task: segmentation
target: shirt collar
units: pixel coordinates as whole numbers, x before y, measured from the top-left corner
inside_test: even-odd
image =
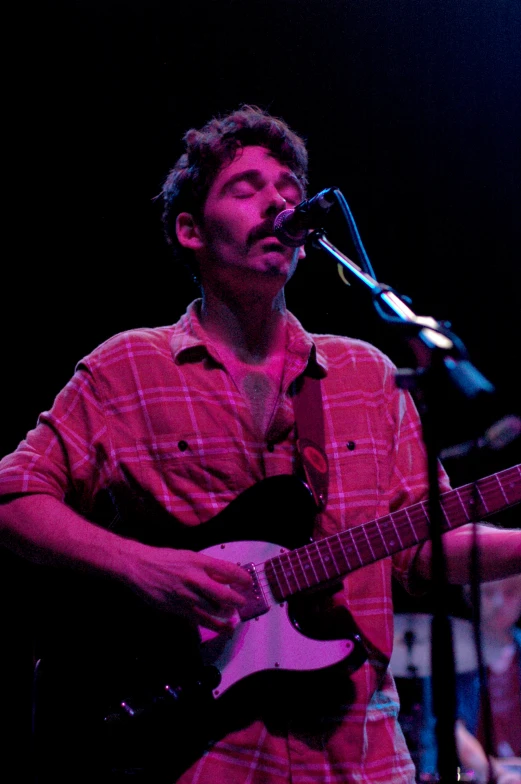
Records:
[[[178,322],[171,339],[171,345],[172,355],[176,364],[181,364],[209,359],[220,364],[211,339],[200,324],[199,313],[202,302],[201,298],[196,298],[189,306]],[[287,344],[287,351],[312,375],[322,377],[327,374],[328,365],[326,356],[317,347],[313,335],[305,330],[297,318],[287,310],[288,339]]]

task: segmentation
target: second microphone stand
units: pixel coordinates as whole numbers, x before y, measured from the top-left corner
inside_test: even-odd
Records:
[[[448,593],[446,559],[442,537],[443,510],[441,506],[438,469],[441,446],[439,442],[441,392],[447,380],[469,399],[494,392],[494,387],[471,363],[462,342],[443,325],[432,318],[415,315],[409,306],[391,287],[380,283],[337,249],[327,238],[323,229],[318,229],[309,235],[308,242],[313,247],[323,250],[371,291],[379,313],[383,314],[382,305],[387,309],[386,321],[401,325],[407,341],[414,351],[418,364],[415,370],[406,369],[398,371],[396,379],[397,386],[413,391],[421,419],[426,450],[429,488],[428,502],[432,551],[433,610],[431,651],[434,704],[438,753],[438,771],[440,784],[455,784],[461,780],[459,759],[454,731],[456,716],[456,687],[455,664],[451,623],[446,610]]]

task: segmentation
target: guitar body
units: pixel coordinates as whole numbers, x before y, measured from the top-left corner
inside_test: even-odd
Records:
[[[152,514],[146,540],[156,545],[196,551],[247,566],[258,580],[262,602],[255,596],[248,597],[247,616],[241,619],[232,633],[218,635],[203,629],[191,630],[183,619],[155,614],[120,587],[82,575],[72,575],[66,584],[64,574],[50,572],[51,594],[42,594],[45,644],[42,655],[42,679],[47,671],[66,699],[82,707],[82,712],[109,723],[162,710],[166,700],[177,705],[181,716],[185,703],[209,696],[215,700],[241,681],[264,671],[310,671],[334,665],[354,653],[352,667],[359,666],[366,657],[349,616],[326,610],[332,590],[327,586],[279,602],[272,594],[261,569],[265,561],[310,543],[316,511],[309,489],[295,475],[274,476],[248,488],[211,520],[188,529],[173,519]],[[134,527],[131,519],[119,532],[126,536]]]
[[[239,620],[233,632],[217,635],[202,629],[202,654],[205,665],[216,668],[220,676],[218,686],[212,690],[215,698],[219,697],[234,684],[252,674],[265,670],[297,670],[301,671],[319,669],[335,664],[352,654],[355,647],[354,639],[317,640],[306,634],[308,617],[302,612],[294,612],[292,600],[277,604],[266,585],[260,587],[262,600],[257,611],[253,608],[253,617]],[[242,564],[259,564],[281,554],[280,545],[259,541],[255,542],[229,542],[224,545],[218,545],[204,550],[205,554]]]
[[[240,681],[263,671],[301,671],[321,669],[342,661],[357,649],[356,667],[366,658],[349,615],[325,609],[332,591],[326,587],[279,602],[272,594],[263,571],[264,562],[312,541],[315,508],[309,489],[294,475],[281,475],[266,479],[243,492],[220,513],[204,524],[175,532],[175,547],[202,552],[213,557],[240,564],[249,570],[256,588],[247,598],[248,603],[233,632],[218,634],[201,627],[198,647],[202,666],[188,679],[172,665],[163,669],[169,688],[179,694],[193,691],[193,684],[202,682],[205,689],[210,685],[213,698],[218,698]],[[121,693],[126,705],[139,712],[150,707],[164,688],[166,682],[150,677],[149,682],[155,680],[155,697],[149,694],[137,701],[132,699],[132,691]],[[147,635],[152,642],[156,633],[164,630],[149,629]],[[170,619],[161,619],[162,626],[175,623]]]

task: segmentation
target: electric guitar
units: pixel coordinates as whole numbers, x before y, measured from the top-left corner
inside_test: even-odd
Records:
[[[204,552],[214,557],[242,564],[252,577],[252,586],[234,631],[220,634],[201,629],[200,650],[205,670],[211,677],[197,681],[217,699],[242,679],[263,671],[274,670],[299,671],[325,668],[356,654],[356,634],[346,638],[318,639],[306,633],[305,624],[294,615],[292,602],[338,582],[343,577],[354,571],[430,538],[428,503],[423,501],[363,524],[316,541],[310,540],[314,511],[309,490],[296,476],[283,475],[266,479],[246,490],[213,519],[188,531],[183,541],[175,546]],[[441,494],[442,524],[444,532],[471,522],[481,520],[521,501],[521,464]],[[184,688],[177,689],[175,681],[164,685],[165,692],[177,699]],[[140,712],[124,699],[118,707],[130,715]]]

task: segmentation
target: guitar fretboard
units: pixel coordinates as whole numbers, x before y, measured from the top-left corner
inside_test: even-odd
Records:
[[[295,594],[339,578],[355,570],[422,542],[430,538],[430,527],[427,501],[423,501],[372,521],[287,552],[266,562],[265,571],[272,593],[277,601],[282,601]],[[442,494],[440,500],[443,532],[454,529],[470,522],[476,522],[515,504],[521,502],[521,464]]]

